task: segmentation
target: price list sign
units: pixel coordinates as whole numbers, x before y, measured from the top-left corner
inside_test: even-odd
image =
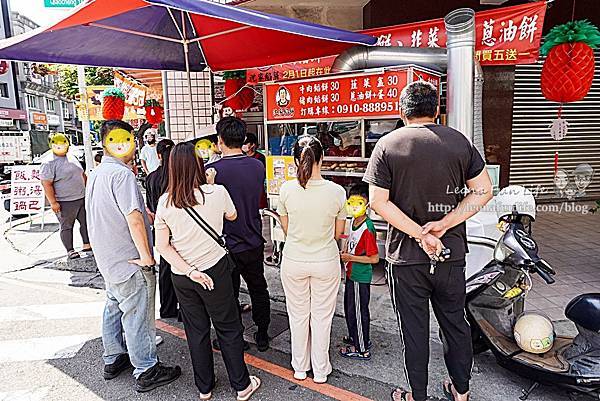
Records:
[[[399,99],[401,91],[408,83],[419,79],[419,74],[427,76],[427,80],[439,87],[439,78],[429,73],[421,72],[417,74],[415,69],[411,67],[402,69],[339,76],[325,79],[319,78],[290,82],[270,84],[266,85],[266,121],[327,120],[349,118],[393,118],[399,116]]]
[[[21,166],[12,166],[11,185],[10,214],[34,214],[43,212],[45,200],[45,193],[39,177],[40,169],[39,165],[25,165]]]

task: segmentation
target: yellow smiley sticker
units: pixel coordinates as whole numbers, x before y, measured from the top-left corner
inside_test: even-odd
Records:
[[[206,139],[201,139],[196,142],[195,146],[195,150],[197,157],[202,159],[205,162],[209,160],[213,152],[212,147],[212,142]]]
[[[56,133],[50,137],[49,144],[52,151],[56,156],[64,156],[67,154],[69,147],[69,140],[64,134],[60,133]]]
[[[355,218],[361,217],[366,214],[367,207],[368,201],[363,196],[357,195],[351,195],[346,202],[346,209],[348,214]]]
[[[135,144],[134,137],[132,133],[122,128],[118,128],[113,130],[108,133],[104,141],[104,145],[107,150],[113,157],[120,158],[129,156],[134,153],[135,148]]]

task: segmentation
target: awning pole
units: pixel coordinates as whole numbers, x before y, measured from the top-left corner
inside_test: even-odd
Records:
[[[84,149],[84,154],[86,166],[86,173],[90,173],[93,169],[94,165],[94,160],[92,154],[91,133],[90,129],[87,91],[85,79],[85,67],[81,65],[77,66],[78,79],[78,83],[80,95],[80,100],[85,110],[82,114],[82,130]]]
[[[189,104],[190,109],[192,118],[192,138],[196,137],[196,125],[194,109],[193,104],[193,100],[191,80],[190,64],[189,59],[189,42],[187,38],[186,31],[186,25],[183,12],[182,10],[182,31],[184,52],[185,58],[185,62],[187,81]]]
[[[185,41],[184,44],[185,62],[186,68],[187,82],[188,92],[189,106],[191,111],[192,119],[192,138],[196,137],[196,125],[194,109],[193,104],[193,100],[191,80],[191,76],[189,60],[189,46],[187,41]]]

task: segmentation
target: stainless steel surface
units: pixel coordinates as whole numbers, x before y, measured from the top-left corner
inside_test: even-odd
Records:
[[[473,90],[475,34],[475,14],[472,9],[462,8],[449,13],[444,19],[447,33],[448,73],[447,113],[448,117],[447,124],[461,132],[469,139],[473,140]]]
[[[478,61],[475,61],[474,78],[474,88],[473,127],[473,142],[475,146],[485,160],[485,155],[483,135],[483,124],[482,120],[483,114],[482,100],[483,92],[484,78],[482,69]]]
[[[336,73],[373,68],[378,68],[409,64],[415,64],[433,69],[437,71],[441,71],[445,70],[447,64],[446,49],[440,48],[421,48],[399,47],[388,47],[380,46],[376,47],[356,46],[341,53],[336,59],[332,67],[332,72]]]

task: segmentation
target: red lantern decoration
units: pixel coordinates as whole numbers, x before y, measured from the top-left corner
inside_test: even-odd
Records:
[[[106,89],[103,93],[102,108],[102,115],[105,120],[120,120],[123,118],[125,110],[125,97],[123,93],[119,88],[111,87]]]
[[[163,109],[160,105],[157,100],[152,99],[145,102],[145,110],[146,118],[147,122],[153,125],[160,124],[163,120]]]

